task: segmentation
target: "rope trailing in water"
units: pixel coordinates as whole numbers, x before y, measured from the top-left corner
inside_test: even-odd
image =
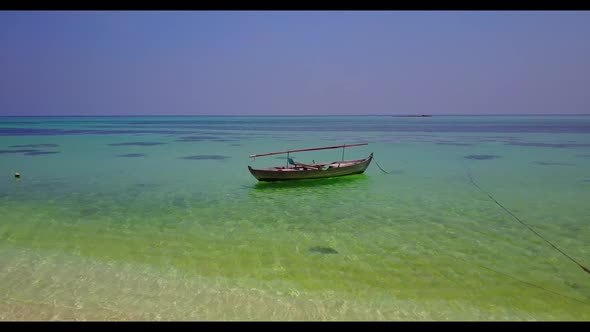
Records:
[[[381,167],[377,162],[374,156],[373,157],[373,161],[374,159],[375,163],[381,171],[387,174],[392,174],[386,171],[382,168]]]
[[[537,232],[530,226],[524,222],[509,210],[496,200],[493,196],[483,189],[475,182],[468,169],[466,171],[471,183],[477,188],[484,193],[499,206],[509,214],[520,223],[526,227],[532,232],[540,238],[546,242],[559,252],[577,265],[583,270],[590,275],[590,270],[584,266],[567,254]]]
[[[439,253],[446,255],[454,259],[462,261],[493,272],[510,278],[525,284],[534,288],[537,288],[550,293],[590,306],[590,302],[557,292],[543,287],[521,279],[515,277],[503,272],[495,270],[491,268],[469,261],[463,258],[452,255],[444,252],[442,249]]]

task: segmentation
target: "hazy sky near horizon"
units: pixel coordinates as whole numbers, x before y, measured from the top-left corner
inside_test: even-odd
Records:
[[[286,11],[102,11],[0,11],[0,115],[329,115],[380,114],[590,114],[590,12],[560,11]]]

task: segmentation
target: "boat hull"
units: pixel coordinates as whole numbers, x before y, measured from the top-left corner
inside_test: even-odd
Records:
[[[293,180],[312,179],[337,177],[363,173],[367,168],[373,158],[373,153],[368,158],[355,161],[344,161],[340,163],[341,165],[336,164],[332,167],[322,170],[297,170],[280,168],[258,169],[253,169],[250,165],[248,168],[251,174],[259,181],[282,181]]]

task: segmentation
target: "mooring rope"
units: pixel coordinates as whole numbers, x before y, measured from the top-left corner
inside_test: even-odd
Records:
[[[387,174],[391,174],[391,173],[386,171],[382,168],[381,167],[377,162],[374,156],[373,157],[373,161],[374,159],[375,163],[381,171]]]
[[[468,169],[466,167],[466,171],[471,183],[477,188],[484,193],[499,206],[509,214],[520,223],[526,227],[532,232],[540,238],[546,242],[559,252],[577,265],[583,270],[590,275],[590,270],[560,249],[555,245],[537,232],[530,226],[524,222],[509,210],[496,200],[493,196],[483,189],[475,182]]]
[[[519,282],[523,283],[534,288],[537,288],[550,293],[584,304],[590,306],[590,302],[557,292],[521,279],[515,277],[506,273],[499,271],[493,269],[480,264],[475,263],[460,257],[457,257],[448,253],[443,250],[438,252],[457,260],[461,260],[462,261],[493,272],[515,280]]]

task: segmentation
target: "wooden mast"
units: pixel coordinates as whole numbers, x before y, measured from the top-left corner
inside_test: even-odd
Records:
[[[316,148],[302,149],[294,150],[290,150],[278,152],[259,154],[250,155],[251,158],[280,154],[290,153],[295,152],[312,151],[317,150],[332,149],[349,147],[358,146],[368,145],[368,143],[360,143],[356,144],[347,144],[336,146],[322,147]]]

